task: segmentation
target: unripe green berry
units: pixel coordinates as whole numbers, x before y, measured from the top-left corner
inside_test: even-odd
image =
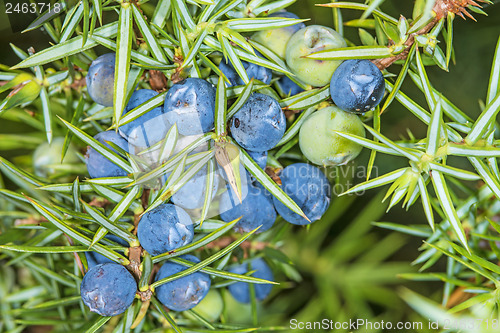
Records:
[[[284,59],[286,55],[286,47],[288,42],[293,34],[299,30],[305,27],[305,23],[299,23],[291,26],[284,27],[275,29],[264,30],[258,31],[252,36],[252,39],[265,46],[269,49],[274,51],[277,55]],[[288,18],[293,19],[297,19],[300,17],[290,12],[284,11],[280,11],[269,15],[269,18],[278,17]]]
[[[223,310],[224,304],[222,297],[218,290],[211,289],[202,301],[197,305],[193,309],[196,313],[200,315],[204,318],[212,322],[217,321],[221,314]],[[188,312],[183,313],[187,318],[195,320],[195,317]]]
[[[64,159],[61,164],[61,156],[64,144],[64,137],[57,137],[53,139],[51,143],[45,142],[37,147],[33,154],[33,166],[36,175],[42,177],[48,177],[57,173],[57,166],[63,164],[75,164],[81,162],[78,156],[76,148],[71,144],[69,146]]]
[[[308,117],[301,127],[299,135],[299,144],[302,152],[308,160],[315,164],[323,166],[331,166],[342,165],[347,163],[358,156],[362,149],[362,146],[338,135],[333,131],[343,132],[363,137],[365,137],[365,131],[360,118],[356,115],[345,112],[334,106],[329,106],[319,110]]]
[[[305,57],[311,54],[320,51],[346,47],[347,45],[341,35],[334,30],[330,28],[318,25],[312,25],[298,31],[292,36],[288,42],[286,50],[286,63],[299,80],[305,83],[316,87],[325,85],[329,83],[335,70],[343,61],[337,60],[316,60]]]

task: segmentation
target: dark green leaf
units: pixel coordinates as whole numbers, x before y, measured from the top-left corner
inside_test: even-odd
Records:
[[[86,44],[82,46],[83,36],[78,36],[69,40],[38,52],[11,68],[13,69],[18,68],[25,68],[48,63],[86,50],[94,47],[99,44],[92,40],[88,40]],[[112,38],[117,34],[118,22],[113,22],[95,30],[93,35],[98,35],[102,37]]]

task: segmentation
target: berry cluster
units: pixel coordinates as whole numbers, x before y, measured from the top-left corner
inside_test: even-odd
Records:
[[[93,138],[119,155],[134,154],[154,146],[164,139],[174,123],[180,135],[172,154],[179,152],[202,134],[214,128],[215,88],[209,81],[196,78],[188,78],[172,85],[166,94],[164,104],[155,108],[131,122],[120,126],[117,131],[111,130],[99,133]],[[190,215],[185,211],[202,208],[204,200],[207,168],[201,170],[172,196],[171,203],[165,203],[143,214],[137,227],[137,235],[142,248],[154,256],[177,249],[192,242],[194,235],[194,225]],[[252,156],[261,168],[265,168],[267,163],[267,151],[275,146],[285,132],[286,120],[277,101],[266,95],[255,93],[231,120],[232,137]],[[89,269],[81,286],[82,299],[90,309],[104,316],[112,316],[123,312],[131,305],[138,288],[131,273],[122,266],[95,252],[86,252],[86,258]],[[260,226],[260,232],[268,230],[277,218],[271,195],[241,167],[243,199],[240,203],[230,186],[221,196],[220,209],[221,220],[228,222],[242,216],[235,228],[241,232],[248,232]],[[206,296],[212,282],[206,273],[197,272],[158,286],[155,291],[159,301],[171,310],[183,311],[193,308]],[[114,68],[114,54],[105,54],[94,61],[90,67],[87,78],[89,96],[97,103],[107,106],[114,104],[106,88],[113,86],[114,72],[108,68]],[[91,178],[127,176],[127,172],[89,146],[86,156],[86,164]],[[158,95],[156,91],[140,88],[132,94],[123,114],[125,114]],[[155,281],[160,280],[186,269],[183,265],[167,262],[156,272]],[[213,184],[212,191],[214,197],[220,184],[228,178],[221,168]],[[250,289],[245,282],[230,286],[230,292]],[[127,243],[115,236],[111,235],[104,239],[126,247]],[[190,254],[179,257],[197,264],[200,260]],[[167,182],[171,173],[162,176],[161,183]],[[263,207],[256,215],[253,211],[255,207]],[[119,287],[120,295],[112,294]],[[263,261],[260,265],[271,271]],[[190,154],[200,152],[199,148]],[[115,301],[116,296],[120,298],[120,302]],[[263,133],[259,138],[255,133]],[[270,290],[272,285],[265,285]]]
[[[321,166],[345,164],[357,156],[361,150],[360,146],[334,133],[339,131],[361,136],[365,135],[363,124],[356,114],[372,110],[380,101],[384,93],[384,79],[377,67],[367,60],[322,61],[306,58],[309,54],[322,50],[346,47],[346,41],[333,29],[316,25],[308,26],[300,23],[288,27],[257,32],[250,38],[272,50],[284,60],[294,74],[295,78],[274,74],[270,69],[248,62],[241,62],[248,76],[267,85],[273,83],[282,99],[297,94],[310,86],[319,87],[329,83],[333,103],[312,114],[302,125],[299,135],[300,148],[308,160]],[[204,167],[171,196],[170,203],[163,203],[143,214],[136,229],[138,239],[143,249],[153,256],[171,252],[193,242],[198,221],[193,222],[191,212],[203,208],[207,190],[220,200],[216,206],[221,220],[227,222],[241,218],[234,226],[235,232],[246,233],[259,228],[257,232],[263,232],[271,228],[278,216],[295,225],[305,225],[320,219],[329,206],[331,189],[327,178],[319,168],[305,163],[294,163],[279,172],[282,189],[300,208],[306,216],[298,215],[270,193],[240,164],[241,194],[235,191],[224,168],[219,168],[210,189],[206,188],[208,167]],[[154,163],[156,150],[175,124],[179,137],[170,155],[176,154],[202,135],[214,129],[216,89],[209,79],[187,78],[170,86],[161,105],[116,129],[99,133],[93,138],[122,157],[147,152]],[[228,119],[227,130],[230,136],[262,169],[266,169],[269,151],[276,147],[285,134],[287,119],[278,102],[279,96],[274,90],[267,88],[251,94],[246,102]],[[82,299],[90,309],[104,316],[111,316],[124,312],[133,302],[137,289],[135,278],[126,268],[96,253],[87,252],[86,256],[89,269],[81,286]],[[211,282],[208,274],[196,272],[157,286],[155,291],[157,298],[168,308],[175,311],[183,311],[193,308],[209,293]],[[88,93],[95,102],[104,106],[112,106],[115,59],[114,54],[104,54],[91,63],[86,80]],[[91,178],[127,176],[127,172],[93,148],[89,148],[86,155],[86,164]],[[252,276],[272,281],[273,273],[264,260],[260,258],[229,267],[230,272],[240,274],[255,271]],[[138,89],[130,96],[123,115],[156,97],[158,92],[148,89]],[[228,86],[245,85],[229,59],[222,59],[218,67],[228,80]],[[250,286],[242,281],[228,285],[228,290],[238,302],[250,303]],[[185,266],[168,261],[160,267],[154,279],[158,281],[185,270]],[[256,284],[253,289],[258,300],[266,299],[271,290],[271,284]],[[115,243],[127,247],[127,243],[115,236],[107,236],[103,241]],[[284,11],[269,15],[274,17],[297,18],[294,14]],[[201,261],[191,254],[179,257],[194,264]],[[161,176],[160,184],[168,183],[172,171]],[[212,142],[190,152],[191,155],[204,151]]]
[[[346,42],[339,33],[330,28],[318,25],[305,26],[302,22],[288,27],[257,32],[253,35],[252,39],[272,50],[284,60],[295,76],[295,82],[285,75],[276,80],[276,88],[284,97],[298,94],[303,91],[302,86],[322,87],[330,83],[330,90],[331,98],[335,105],[331,105],[317,112],[307,119],[301,127],[299,139],[300,147],[306,158],[313,163],[323,166],[345,164],[355,158],[361,152],[361,147],[349,140],[339,137],[334,131],[345,132],[363,137],[365,136],[364,127],[359,118],[349,113],[360,114],[373,110],[380,102],[385,92],[385,83],[381,71],[371,62],[367,60],[319,60],[307,58],[312,53],[346,47]],[[268,75],[256,69],[254,64],[251,70],[247,70],[248,75],[267,83]],[[275,17],[291,18],[298,19],[297,15],[284,11],[269,15]]]

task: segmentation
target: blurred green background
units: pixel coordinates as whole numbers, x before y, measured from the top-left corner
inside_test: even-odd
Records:
[[[263,305],[262,320],[267,324],[286,325],[292,317],[300,321],[312,321],[325,318],[341,321],[357,318],[376,318],[388,321],[413,320],[418,319],[398,296],[397,291],[404,286],[440,301],[441,283],[410,283],[397,277],[397,274],[418,270],[411,263],[419,254],[418,248],[422,243],[421,239],[390,232],[374,227],[370,222],[383,221],[405,224],[427,224],[419,205],[415,205],[408,212],[398,207],[385,214],[386,204],[380,203],[383,193],[372,191],[360,196],[349,196],[332,199],[332,205],[321,221],[308,228],[291,227],[283,231],[283,248],[302,276],[302,280],[282,284]],[[428,69],[431,83],[454,103],[471,116],[479,114],[479,100],[484,99],[495,45],[500,34],[500,5],[485,7],[488,17],[475,14],[478,22],[456,18],[454,31],[456,64],[451,65],[448,73],[436,67]],[[31,46],[38,50],[49,47],[49,38],[41,30],[23,34],[12,31],[5,13],[5,4],[0,0],[0,62],[7,65],[13,65],[19,61],[8,45],[12,43],[24,50]],[[395,101],[382,118],[382,130],[385,135],[394,139],[407,135],[407,128],[417,137],[425,136],[426,128]],[[289,9],[303,18],[311,18],[310,24],[332,25],[332,9],[315,7],[316,1],[299,0]],[[414,1],[386,0],[383,7],[386,12],[397,18],[401,14],[410,18]],[[375,163],[379,174],[407,165],[405,160],[386,155],[379,155]],[[249,309],[237,304],[226,305],[226,315],[242,322],[248,321]],[[366,149],[354,164],[340,170],[331,170],[332,179],[343,170],[348,173],[360,171],[367,162],[369,153]],[[3,119],[0,123],[0,133],[14,133],[21,134],[30,128]],[[425,98],[408,79],[402,90],[419,103],[425,106]],[[357,29],[345,27],[345,37],[359,45]],[[27,152],[19,150],[0,151],[1,156],[11,160]],[[344,22],[359,17],[360,12],[343,10]],[[400,67],[396,65],[390,68],[390,72],[397,73]],[[443,269],[444,262],[440,262],[433,270]],[[364,179],[355,174],[354,183],[360,182]],[[279,276],[278,280],[285,281],[285,277]]]

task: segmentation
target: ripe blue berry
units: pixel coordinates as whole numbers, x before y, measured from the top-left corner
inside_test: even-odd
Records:
[[[204,136],[202,134],[196,135],[191,135],[187,136],[180,134],[178,134],[175,146],[171,147],[167,153],[171,158],[199,139]],[[160,161],[160,148],[158,144],[154,149],[152,149],[148,158],[154,164],[160,162],[164,162],[166,160]],[[209,147],[209,142],[205,142],[198,145],[189,152],[188,156],[202,152],[208,151]],[[163,185],[167,179],[170,174],[169,172],[161,177],[161,185]],[[141,153],[141,157],[145,155]]]
[[[139,147],[148,147],[158,142],[164,138],[168,131],[171,125],[167,121],[163,106],[158,106],[136,119],[119,127],[119,131],[122,136],[127,139],[130,144]],[[149,89],[141,89],[134,91],[124,111],[124,114],[128,112],[159,94],[157,92]]]
[[[277,100],[265,95],[258,93],[253,93],[239,111],[231,118],[230,125],[231,135],[238,143],[242,147],[250,151],[266,151],[272,149],[281,139],[285,133],[286,125],[286,119]]]
[[[194,235],[194,228],[190,217],[183,209],[172,204],[162,204],[144,214],[141,218],[137,230],[137,235],[142,247],[153,256],[161,254],[181,247],[191,242]]]
[[[272,271],[262,258],[253,259],[250,263],[245,263],[241,265],[229,268],[229,272],[239,274],[244,274],[251,270],[256,270],[251,276],[258,278],[273,281],[274,277]],[[250,289],[248,283],[244,282],[238,282],[228,286],[228,289],[232,296],[240,303],[250,303]],[[254,284],[255,295],[257,300],[262,301],[268,296],[272,289],[272,284]]]
[[[293,96],[299,93],[305,91],[289,78],[286,76],[282,76],[276,83],[281,91],[284,98],[287,97]]]
[[[172,202],[178,206],[187,209],[193,209],[202,208],[204,204],[205,196],[206,192],[207,170],[206,166],[202,168],[184,185],[172,196]],[[211,190],[212,194],[212,199],[216,194],[219,182],[218,176],[214,178]]]
[[[176,123],[180,134],[185,135],[190,135],[201,134],[210,131],[214,126],[215,100],[216,89],[210,83],[205,80],[197,78],[188,78],[173,85],[166,94],[164,108],[166,112],[166,116],[170,124]]]
[[[250,79],[254,78],[266,84],[270,84],[272,77],[272,73],[271,69],[267,68],[251,63],[242,60],[242,64],[246,71],[248,78]],[[237,73],[229,59],[227,63],[225,59],[222,59],[219,65],[219,68],[222,72],[229,80],[231,86],[245,85],[244,81],[240,77],[238,73]],[[261,56],[261,53],[256,52],[257,55]]]
[[[268,152],[266,151],[261,152],[255,151],[247,151],[248,155],[253,159],[260,168],[264,170],[265,169],[267,164]]]
[[[379,69],[370,60],[345,60],[335,71],[331,79],[330,87],[330,91],[333,102],[341,109],[345,111],[360,114],[364,113],[373,109],[381,102],[385,91],[385,84],[383,75]]]
[[[206,273],[196,272],[161,285],[156,288],[156,294],[160,302],[168,308],[175,311],[185,311],[190,309],[197,305],[207,294],[210,288],[211,282],[210,278]],[[159,270],[154,281],[160,280],[172,275],[186,270],[188,267],[176,263],[166,262]],[[192,255],[184,255],[179,257],[194,263],[198,263],[201,261]]]
[[[204,204],[206,189],[207,172],[208,168],[204,166],[183,186],[176,192],[173,195],[171,199],[173,203],[185,209],[193,209],[202,208]],[[186,136],[180,135],[172,152],[172,156],[178,153],[193,142],[201,137],[201,135],[196,135]],[[208,144],[203,144],[192,150],[188,155],[189,156],[198,153],[208,151]],[[212,188],[212,200],[216,193],[219,185],[219,177],[214,177]],[[161,180],[163,185],[167,181],[171,174],[172,173],[166,173]],[[190,166],[186,166],[185,171],[189,169]]]
[[[366,136],[362,121],[358,116],[354,114],[345,112],[334,106],[330,106],[321,109],[309,116],[302,125],[299,134],[299,144],[302,152],[308,160],[315,164],[322,166],[333,166],[342,165],[347,163],[358,156],[363,147],[357,143],[338,135],[334,131],[344,132],[362,137]]]
[[[85,160],[88,172],[91,178],[112,177],[127,176],[127,172],[118,166],[98,152],[89,146],[85,156]],[[111,142],[127,152],[129,147],[129,146],[127,141],[114,131],[109,131],[101,132],[94,136],[96,140],[115,151],[106,141]]]
[[[316,60],[305,57],[311,54],[323,50],[330,50],[348,46],[340,34],[330,28],[318,25],[310,25],[296,32],[290,39],[287,45],[286,54],[286,63],[299,80],[305,83],[316,87],[323,86],[329,83],[332,75],[335,70],[342,62],[338,60]]]
[[[280,176],[283,191],[299,206],[311,222],[309,222],[303,217],[295,213],[287,207],[275,197],[273,197],[275,207],[279,214],[287,221],[293,224],[302,225],[308,224],[320,219],[328,207],[330,202],[330,186],[328,180],[321,170],[311,165],[303,163],[295,163],[287,167],[281,172]]]
[[[226,222],[230,222],[240,217],[242,218],[234,225],[234,230],[240,233],[246,233],[251,231],[260,226],[260,228],[257,233],[263,232],[271,228],[275,221],[277,216],[273,204],[272,199],[265,194],[265,189],[261,187],[257,187],[250,184],[249,183],[247,193],[240,204],[238,197],[228,185],[228,190],[222,194],[219,207],[221,219]]]
[[[90,269],[83,278],[80,290],[82,299],[85,305],[89,307],[92,312],[95,312],[102,316],[114,316],[125,312],[133,303],[137,289],[136,281],[129,271],[124,266],[114,263],[104,263],[96,266]]]
[[[293,25],[286,27],[276,29],[264,30],[256,32],[251,38],[261,44],[265,46],[269,49],[274,51],[279,56],[284,59],[286,54],[286,46],[289,40],[294,33],[301,29],[305,27],[305,23],[298,23]],[[299,19],[299,17],[293,13],[285,11],[281,11],[279,12],[273,13],[268,16],[269,18],[276,17],[296,19]]]
[[[115,263],[112,260],[96,252],[92,251],[85,252],[86,261],[89,269],[99,264],[110,263]],[[110,240],[118,244],[123,246],[128,247],[129,245],[126,241],[115,235],[106,235],[105,238]]]
[[[86,80],[87,90],[93,101],[104,106],[113,106],[114,75],[115,69],[115,53],[108,53],[98,57],[98,58],[93,61],[89,68]]]

